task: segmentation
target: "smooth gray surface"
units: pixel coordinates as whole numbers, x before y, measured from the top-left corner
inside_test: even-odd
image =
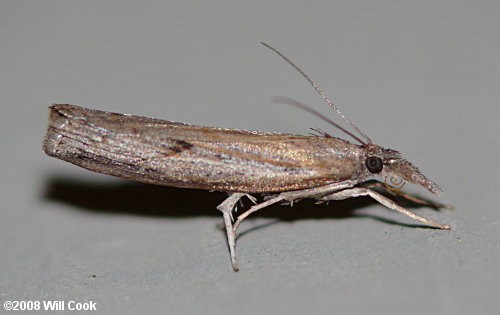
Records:
[[[499,49],[498,1],[146,1],[1,1],[0,6],[0,74],[2,173],[0,224],[0,300],[56,300],[95,301],[100,314],[170,313],[175,314],[312,314],[317,313],[360,314],[494,314],[500,307],[500,254],[498,185]],[[275,207],[244,223],[241,230],[262,226],[240,237],[237,247],[241,272],[231,271],[224,233],[216,228],[221,219],[215,208],[224,194],[139,185],[92,173],[44,155],[41,151],[48,104],[65,103],[205,125],[307,134],[309,127],[319,127],[340,136],[333,128],[302,110],[271,101],[273,96],[286,96],[309,105],[331,117],[336,116],[294,70],[258,43],[262,40],[274,45],[299,64],[376,143],[399,150],[446,191],[440,200],[456,205],[455,211],[416,210],[420,214],[453,226],[451,232],[415,227],[415,222],[365,199],[316,206],[304,201],[293,207]],[[421,189],[409,185],[404,189],[432,197]]]

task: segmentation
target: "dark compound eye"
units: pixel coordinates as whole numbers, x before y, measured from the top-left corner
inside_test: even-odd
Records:
[[[383,163],[381,159],[377,157],[368,157],[365,162],[366,166],[371,173],[379,173],[381,172],[383,167]]]

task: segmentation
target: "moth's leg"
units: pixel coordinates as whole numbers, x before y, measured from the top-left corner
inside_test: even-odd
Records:
[[[412,202],[430,207],[439,209],[440,208],[453,209],[454,207],[450,205],[443,204],[421,198],[404,192],[403,191],[389,188],[386,184],[376,180],[373,180],[361,185],[362,187],[367,188],[377,187],[395,196],[399,196]]]
[[[257,204],[257,198],[249,194],[245,193],[242,195],[246,196],[253,204]],[[239,206],[242,207],[244,206],[242,199],[243,196],[239,199]],[[237,208],[236,209],[237,211]]]
[[[229,193],[229,196],[222,203],[217,206],[217,209],[223,212],[228,212],[232,221],[234,221],[232,214],[232,212],[235,208],[236,205],[239,201],[241,205],[241,199],[246,196],[251,202],[255,204],[256,202],[256,198],[246,193]]]
[[[261,203],[255,205],[237,217],[233,227],[234,231],[235,234],[237,230],[237,229],[243,220],[251,214],[261,209],[281,201],[285,199],[283,196],[279,195],[275,197],[267,200]]]
[[[246,196],[253,202],[255,202],[255,198],[253,196],[243,193],[233,193],[226,199],[222,203],[217,206],[217,209],[221,211],[223,215],[226,231],[228,244],[230,252],[230,256],[232,267],[235,272],[239,270],[237,266],[235,250],[235,241],[236,235],[235,230],[232,223],[233,221],[232,212],[236,205],[241,199],[242,197]]]
[[[226,212],[223,212],[223,216],[225,224],[226,231],[228,244],[230,252],[230,256],[231,262],[232,267],[235,272],[239,270],[238,265],[237,267],[235,248],[235,231],[233,230],[232,221],[230,214]]]
[[[290,191],[283,192],[277,195],[272,195],[267,197],[264,202],[255,205],[239,216],[235,222],[234,227],[235,232],[243,220],[251,214],[261,209],[281,201],[288,201],[292,205],[294,201],[306,198],[314,198],[314,196],[322,196],[327,195],[340,189],[344,189],[348,187],[352,187],[353,185],[350,181],[344,181],[346,182],[332,184],[324,186],[317,187],[309,189]]]
[[[369,196],[377,201],[383,205],[391,209],[399,212],[424,223],[427,225],[436,227],[442,229],[450,229],[450,225],[441,224],[432,220],[425,218],[414,213],[400,206],[392,200],[384,196],[379,193],[374,191],[367,188],[349,188],[320,198],[320,200],[340,200],[350,198],[352,197]]]

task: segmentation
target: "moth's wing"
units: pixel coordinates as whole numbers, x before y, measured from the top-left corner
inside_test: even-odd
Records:
[[[170,186],[226,191],[249,192],[271,192],[304,189],[347,180],[353,176],[357,164],[356,155],[352,154],[358,147],[342,139],[323,137],[313,137],[285,134],[198,126],[150,118],[105,112],[68,105],[52,105],[51,127],[73,124],[73,130],[67,131],[65,137],[71,138],[71,132],[80,129],[90,138],[94,137],[99,140],[88,144],[92,147],[78,148],[79,156],[71,159],[56,156],[95,171],[144,182]],[[108,164],[103,167],[96,167],[90,162],[88,154],[82,154],[86,150],[91,151],[96,163],[102,163],[105,157]]]
[[[152,138],[159,137],[170,137],[178,139],[191,138],[203,138],[209,135],[213,138],[218,138],[226,140],[237,139],[242,135],[275,135],[277,133],[220,128],[199,126],[165,120],[145,117],[84,108],[77,106],[65,104],[55,104],[49,107],[51,112],[72,120],[78,120],[86,124],[100,129],[105,133],[135,134]]]

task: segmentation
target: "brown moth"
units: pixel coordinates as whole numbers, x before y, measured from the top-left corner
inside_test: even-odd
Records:
[[[373,144],[369,137],[344,116],[305,73],[278,51],[266,44],[262,43],[280,56],[302,74],[340,117],[357,131],[363,140],[334,123],[340,129],[361,143],[354,144],[342,139],[333,137],[325,133],[315,136],[311,136],[197,126],[151,118],[107,112],[70,105],[56,104],[49,107],[49,124],[43,147],[46,154],[96,172],[146,183],[185,188],[193,188],[227,192],[230,196],[216,208],[223,213],[233,270],[237,271],[235,248],[236,231],[241,222],[252,213],[275,203],[292,203],[301,199],[310,198],[324,202],[368,195],[385,206],[436,228],[447,229],[451,227],[422,217],[400,206],[389,198],[372,189],[376,187],[414,202],[437,208],[449,207],[404,193],[379,181],[369,180],[373,175],[419,184],[438,196],[442,190],[396,151]],[[256,204],[234,219],[232,214],[241,198],[246,197]],[[265,194],[265,200],[258,204],[253,194]]]

